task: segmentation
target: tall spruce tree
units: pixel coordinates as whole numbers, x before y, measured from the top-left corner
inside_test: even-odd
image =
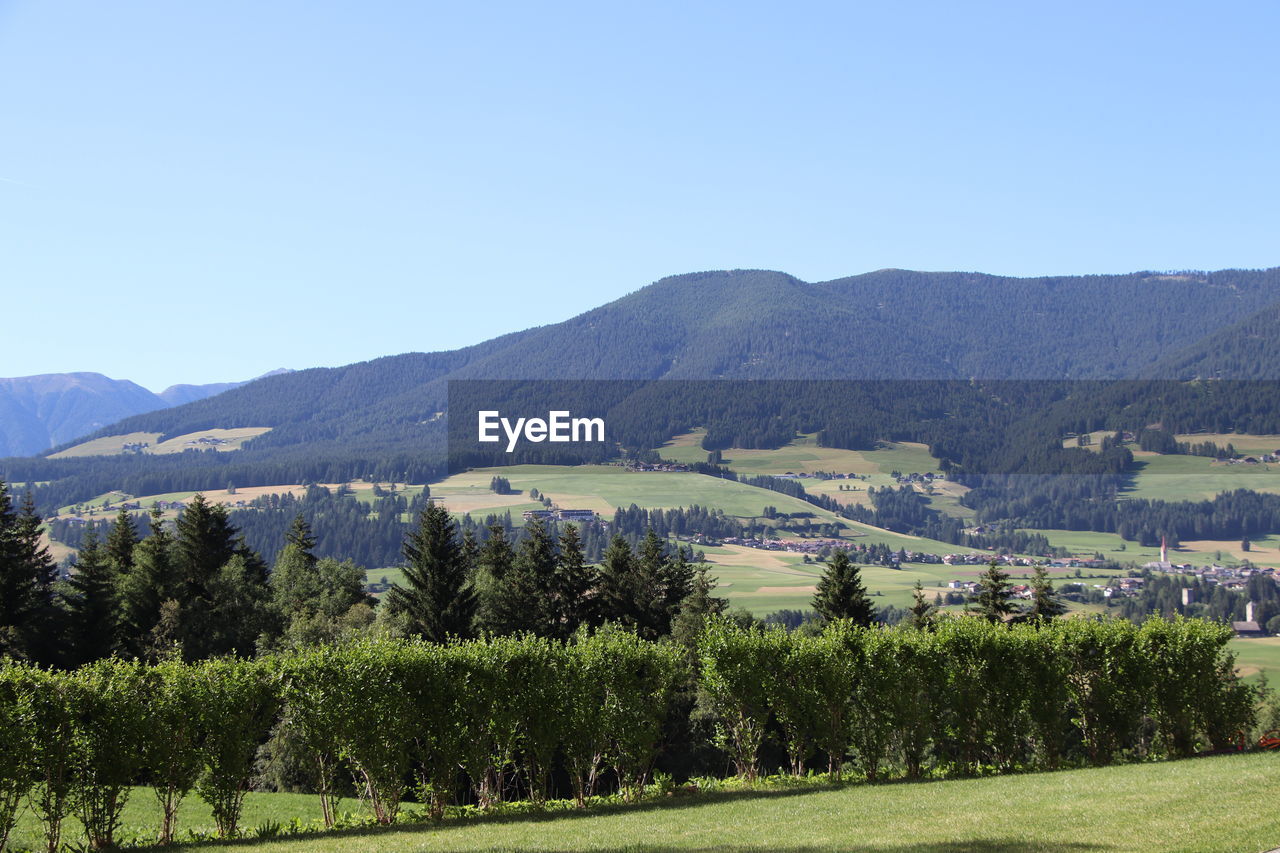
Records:
[[[472,637],[476,608],[476,597],[457,535],[456,525],[443,505],[432,503],[420,513],[417,526],[408,534],[404,546],[406,587],[394,586],[389,593],[391,604],[407,614],[415,632],[433,642],[443,642],[452,637]]]
[[[133,548],[133,569],[118,579],[122,644],[128,654],[138,659],[155,660],[167,651],[165,641],[155,632],[162,618],[163,603],[169,602],[171,610],[178,607],[178,598],[181,593],[178,573],[173,560],[172,541],[159,509],[153,509],[150,520],[150,533]]]
[[[598,584],[598,575],[595,568],[586,563],[577,527],[569,523],[561,532],[554,581],[556,636],[569,637],[583,624],[596,624],[594,602],[591,594]]]
[[[503,524],[495,523],[488,527],[489,535],[477,552],[477,561],[474,573],[477,596],[477,627],[482,631],[497,634],[508,634],[519,630],[524,620],[524,605],[512,591],[512,577],[515,554]]]
[[[1043,566],[1036,566],[1030,586],[1032,594],[1031,604],[1025,615],[1029,621],[1045,621],[1050,620],[1067,612],[1067,607],[1057,595],[1048,574],[1047,569]]]
[[[317,559],[314,553],[315,540],[310,527],[300,512],[295,517],[286,536],[286,544],[277,557],[271,576],[271,589],[277,607],[286,620],[305,613],[312,609],[309,604],[322,594],[321,584],[316,571]]]
[[[850,559],[847,550],[840,549],[835,551],[818,583],[813,600],[814,610],[827,621],[847,619],[858,625],[870,626],[875,619],[875,610],[860,576],[860,569]]]
[[[974,600],[979,614],[983,618],[994,623],[1004,622],[1017,611],[1011,602],[1011,586],[1008,573],[999,568],[997,561],[992,559],[987,570],[978,578],[979,591]]]
[[[636,559],[628,540],[616,533],[602,555],[599,566],[598,611],[601,621],[635,626],[638,620],[638,614],[635,606],[636,568]]]
[[[138,540],[137,530],[129,513],[121,506],[109,532],[104,549],[106,558],[117,578],[123,577],[131,570],[133,563],[133,552]]]
[[[918,630],[927,630],[933,627],[937,617],[936,607],[926,599],[924,589],[918,578],[913,588],[913,605],[908,609],[910,626]]]
[[[687,649],[692,659],[697,642],[708,619],[725,612],[729,604],[728,600],[712,595],[718,584],[718,579],[710,575],[706,566],[698,566],[694,570],[690,593],[684,600],[672,623],[672,638]]]
[[[177,520],[173,545],[174,563],[180,580],[177,607],[184,656],[190,660],[214,655],[252,651],[244,636],[266,624],[260,606],[269,594],[267,567],[258,555],[248,548],[230,521],[225,506],[210,503],[200,494],[196,494]],[[249,624],[228,624],[227,620],[247,619]]]
[[[68,662],[73,666],[80,666],[111,655],[119,649],[119,614],[116,593],[116,575],[106,549],[100,545],[95,530],[91,525],[86,531],[67,585],[67,591],[64,597],[67,614],[69,648],[67,654]]]
[[[48,549],[41,541],[41,521],[29,492],[20,511],[15,511],[5,482],[0,479],[0,656],[12,656],[49,664],[57,662],[59,627],[54,588],[57,571]]]

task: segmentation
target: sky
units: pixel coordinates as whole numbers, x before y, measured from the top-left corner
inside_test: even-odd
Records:
[[[1280,74],[1278,3],[556,3],[347,2],[0,0],[0,376],[91,370],[151,387],[246,379],[273,369],[339,365],[402,352],[452,349],[530,326],[561,321],[668,275],[720,268],[773,268],[815,282],[887,267],[1029,275],[1280,266]]]

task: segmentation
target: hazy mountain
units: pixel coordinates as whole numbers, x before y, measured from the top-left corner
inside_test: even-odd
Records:
[[[127,380],[116,380],[91,371],[0,379],[0,456],[32,455],[72,441],[130,416],[206,398],[245,383],[217,383],[205,385],[175,385],[158,394]]]
[[[185,384],[178,384],[170,386],[157,394],[169,406],[175,406],[207,398],[246,384],[246,382],[226,382],[199,385]],[[290,373],[290,369],[280,368],[268,372],[257,378],[261,378]]]

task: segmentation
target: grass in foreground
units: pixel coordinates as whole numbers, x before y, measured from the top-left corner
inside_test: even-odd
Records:
[[[1280,753],[1257,753],[1153,764],[915,784],[857,785],[841,789],[772,789],[677,796],[630,807],[542,817],[484,818],[469,822],[397,827],[270,841],[198,846],[201,851],[252,850],[273,853],[360,851],[562,850],[567,851],[659,850],[804,851],[837,850],[896,851],[1152,851],[1265,851],[1280,845]]]

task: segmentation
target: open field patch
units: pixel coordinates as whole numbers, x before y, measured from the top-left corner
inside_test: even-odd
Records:
[[[1230,647],[1237,657],[1237,670],[1241,676],[1250,679],[1256,679],[1264,674],[1274,687],[1280,680],[1280,636],[1260,638],[1235,638],[1230,643]]]
[[[1228,444],[1233,445],[1237,452],[1244,454],[1272,453],[1280,448],[1280,435],[1272,434],[1200,433],[1194,434],[1179,434],[1175,436],[1177,441],[1198,444],[1208,441],[1225,448]]]
[[[1131,486],[1121,493],[1121,497],[1174,501],[1187,500],[1194,501],[1211,499],[1221,492],[1242,488],[1255,491],[1280,494],[1280,464],[1264,463],[1252,464],[1219,462],[1208,457],[1148,454],[1135,458]]]
[[[121,435],[104,437],[81,443],[54,454],[49,455],[51,459],[57,459],[120,454],[124,452],[124,446],[128,444],[141,444],[154,445],[163,433],[135,432]]]
[[[246,441],[270,431],[271,427],[246,427],[225,429],[218,428],[189,433],[160,442],[161,433],[138,432],[115,436],[103,437],[79,444],[51,456],[50,458],[69,458],[106,455],[118,455],[126,452],[125,445],[142,446],[139,452],[147,454],[163,455],[193,450],[231,451],[240,449]]]

